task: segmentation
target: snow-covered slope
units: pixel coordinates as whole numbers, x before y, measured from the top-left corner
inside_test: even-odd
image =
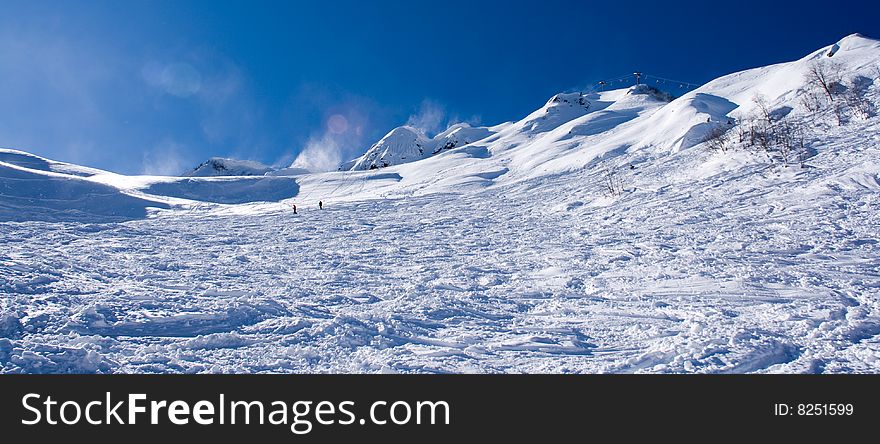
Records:
[[[726,75],[672,101],[648,87],[560,95],[521,120],[484,128],[454,127],[431,140],[408,128],[392,131],[356,170],[275,178],[283,181],[247,193],[250,203],[214,205],[250,182],[267,178],[188,178],[130,177],[54,163],[20,153],[9,154],[0,203],[26,209],[9,190],[25,186],[14,174],[47,175],[72,183],[107,186],[111,196],[155,200],[170,207],[123,223],[44,223],[34,218],[0,219],[0,293],[12,296],[0,299],[0,369],[5,372],[599,372],[880,372],[880,115],[880,43],[854,34],[798,60]],[[760,102],[778,123],[799,128],[805,155],[785,164],[733,137],[729,151],[709,151],[704,140],[716,128],[743,128],[758,111]],[[841,86],[874,105],[874,112],[849,114],[839,123],[834,109],[808,110],[809,71],[817,62],[840,73]],[[61,199],[67,205],[90,191],[78,191]],[[839,107],[855,107],[840,96]]]
[[[224,204],[239,204],[253,202],[276,202],[296,196],[299,191],[299,186],[293,177],[279,176],[267,176],[253,177],[238,176],[232,177],[197,178],[155,178],[135,189],[148,195]]]
[[[556,94],[541,108],[525,118],[518,126],[522,131],[535,134],[551,130],[565,123],[589,113],[603,108],[608,105],[608,102],[597,101],[598,97],[596,94],[574,93]]]
[[[808,113],[803,104],[810,68],[817,63],[840,73],[842,83],[855,82],[867,90],[876,87],[880,46],[877,41],[853,34],[832,45],[815,51],[798,60],[727,75],[689,92],[669,103],[667,95],[644,85],[626,89],[602,92],[558,94],[537,110],[519,121],[480,129],[481,133],[450,149],[436,150],[437,139],[426,139],[413,129],[397,128],[361,157],[343,166],[342,170],[379,168],[402,177],[394,185],[378,188],[360,187],[354,195],[350,186],[330,187],[346,193],[333,193],[333,199],[359,199],[370,196],[408,195],[452,191],[511,183],[524,179],[573,171],[598,165],[618,167],[623,164],[642,163],[701,145],[711,130],[720,126],[731,126],[757,112],[755,98],[761,97],[770,111],[795,119],[802,118]],[[326,178],[332,181],[350,181],[352,177],[343,175]],[[317,193],[326,192],[326,183],[314,184]],[[302,192],[309,194],[311,186],[306,186]],[[390,136],[396,143],[386,143]]]
[[[493,134],[493,131],[485,127],[473,127],[465,123],[459,123],[451,126],[434,137],[430,144],[431,150],[431,155],[447,150],[463,146],[483,139]]]

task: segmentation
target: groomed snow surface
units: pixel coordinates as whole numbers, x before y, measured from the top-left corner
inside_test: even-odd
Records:
[[[815,116],[802,108],[799,94],[810,62],[834,59],[848,78],[865,77],[863,95],[880,106],[880,43],[855,35],[838,42],[832,58],[825,47],[800,60],[724,76],[669,103],[645,88],[560,96],[522,120],[481,129],[465,128],[472,137],[418,159],[373,170],[275,176],[177,178],[117,175],[5,149],[0,156],[0,368],[6,373],[131,372],[782,372],[879,372],[880,356],[880,119],[876,114],[838,124],[829,110]],[[753,109],[756,92],[791,122],[804,124],[808,155],[788,165],[744,149],[711,153],[701,141],[713,127],[742,121]],[[617,192],[605,189],[612,170]],[[386,149],[377,159],[400,159]]]

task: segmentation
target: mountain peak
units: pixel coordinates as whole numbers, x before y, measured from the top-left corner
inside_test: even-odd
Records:
[[[184,176],[195,177],[226,176],[262,176],[273,171],[274,169],[258,162],[218,157],[212,157],[189,172]]]
[[[841,39],[837,44],[842,50],[851,50],[863,48],[880,47],[880,40],[873,39],[865,36],[859,33],[853,33]]]

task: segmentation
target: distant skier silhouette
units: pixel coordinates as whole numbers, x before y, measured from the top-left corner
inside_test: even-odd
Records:
[[[297,208],[295,204],[292,204],[293,213],[296,214],[297,214]]]
[[[319,201],[319,209],[323,209],[323,202],[321,201]]]

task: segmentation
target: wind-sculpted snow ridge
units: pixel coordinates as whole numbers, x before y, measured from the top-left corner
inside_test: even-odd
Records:
[[[219,177],[124,176],[105,171],[51,160],[17,150],[0,149],[0,221],[73,221],[102,223],[144,218],[159,211],[174,208],[188,208],[210,203],[237,204],[256,202],[277,202],[299,195],[300,188],[296,178],[286,175]],[[272,173],[294,173],[288,169]]]
[[[297,175],[295,196],[276,202],[217,204],[142,194],[156,183],[179,183],[181,178],[129,177],[104,173],[84,178],[139,198],[163,199],[171,208],[124,221],[0,221],[0,368],[7,373],[214,372],[500,372],[877,373],[880,363],[880,116],[868,113],[838,123],[833,109],[808,112],[802,99],[811,62],[837,62],[846,86],[859,79],[861,97],[880,107],[880,43],[852,35],[801,60],[724,76],[671,102],[643,87],[590,94],[562,97],[517,122],[488,127],[488,136],[417,160],[376,170]],[[786,164],[764,151],[749,150],[735,137],[729,151],[710,151],[705,140],[717,128],[741,128],[757,110],[756,93],[777,121],[803,128],[804,154]]]
[[[90,177],[99,174],[108,173],[105,171],[67,163],[50,160],[33,154],[17,150],[0,148],[0,162],[17,167],[35,170],[39,172],[49,172],[84,177]]]
[[[25,153],[11,150],[0,150],[0,217],[0,221],[29,221],[33,220],[50,221],[119,221],[146,217],[150,209],[169,208],[164,202],[127,194],[111,186],[91,181],[87,178],[101,171],[51,161]]]

